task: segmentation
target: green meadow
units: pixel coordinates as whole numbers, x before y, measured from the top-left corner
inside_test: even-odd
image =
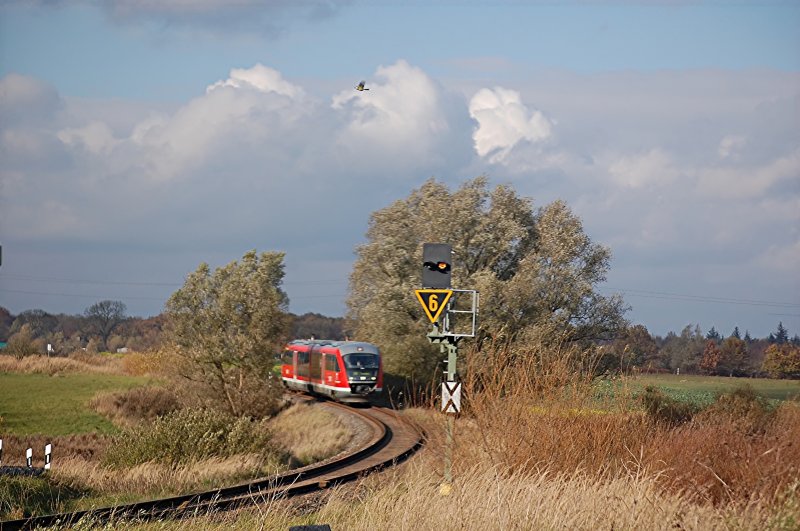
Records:
[[[707,405],[712,403],[719,394],[732,391],[743,386],[749,386],[759,395],[773,401],[794,400],[800,398],[800,380],[781,380],[758,378],[744,378],[713,376],[661,374],[648,374],[627,377],[614,383],[607,382],[600,387],[606,392],[610,391],[615,394],[625,389],[635,395],[641,394],[647,386],[652,386],[658,388],[669,397],[688,402],[693,402],[699,405]]]
[[[113,424],[90,409],[88,403],[98,392],[121,390],[143,385],[150,381],[150,378],[102,374],[76,373],[51,375],[45,374],[0,373],[0,433],[20,435],[46,434],[52,436],[86,433],[112,433],[117,431]]]

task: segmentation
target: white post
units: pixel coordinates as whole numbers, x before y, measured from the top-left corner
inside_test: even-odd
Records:
[[[32,448],[28,448],[26,451],[26,463],[28,468],[32,468]]]
[[[46,470],[50,470],[51,466],[51,462],[52,446],[49,442],[45,447],[45,464],[44,469]]]
[[[2,465],[2,457],[3,441],[4,440],[0,439],[0,465]]]

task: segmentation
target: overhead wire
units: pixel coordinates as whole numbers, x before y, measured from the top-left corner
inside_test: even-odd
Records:
[[[800,309],[800,302],[793,303],[789,302],[688,294],[612,286],[600,286],[599,290],[606,292],[615,292],[634,297],[679,301],[769,307],[789,310]],[[0,273],[0,280],[4,279],[28,282],[48,282],[72,284],[82,284],[104,286],[126,286],[179,287],[183,284],[176,282],[101,280],[39,276],[15,273]],[[101,298],[104,296],[64,293],[44,291],[17,290],[0,287],[1,292],[48,296],[92,298]],[[286,281],[281,284],[287,286],[307,286],[345,284],[349,281],[345,279],[327,279],[321,280]],[[298,295],[293,298],[300,299],[343,297],[347,294],[334,294],[318,295]],[[131,296],[125,298],[149,300],[163,300],[163,297]],[[781,315],[796,316],[796,314],[769,314],[773,315]]]

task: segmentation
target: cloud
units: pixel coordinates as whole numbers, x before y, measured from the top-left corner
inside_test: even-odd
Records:
[[[771,189],[784,183],[793,184],[796,193],[800,176],[800,147],[792,152],[781,156],[762,165],[745,165],[699,168],[697,172],[697,191],[705,196],[714,196],[726,198],[737,198],[748,199],[759,198],[768,193]]]
[[[258,144],[260,150],[273,153],[278,150],[291,130],[303,125],[315,103],[307,99],[302,88],[287,81],[275,70],[260,64],[247,69],[232,69],[228,78],[209,85],[204,95],[190,101],[170,116],[153,115],[135,126],[130,139],[148,155],[150,178],[155,181],[191,178],[192,172],[221,156],[226,157]]]
[[[296,99],[303,97],[304,93],[301,88],[286,81],[278,71],[263,65],[259,63],[248,69],[232,69],[229,78],[223,81],[219,81],[207,87],[206,92],[207,94],[216,89],[224,87],[232,87],[237,88],[250,87],[265,93],[274,93]]]
[[[795,273],[800,269],[800,239],[793,242],[782,245],[772,245],[756,258],[756,264],[766,270],[790,274]]]
[[[112,19],[120,23],[153,23],[174,28],[193,29],[215,34],[246,33],[275,36],[299,21],[314,21],[332,17],[352,2],[348,0],[306,0],[289,2],[282,0],[240,0],[233,2],[222,0],[202,0],[198,1],[176,0],[117,0],[112,2],[103,2],[102,5]]]
[[[475,150],[479,156],[488,158],[491,163],[498,163],[506,161],[512,149],[521,142],[538,143],[552,136],[553,123],[540,111],[532,111],[522,103],[519,92],[497,87],[493,89],[484,88],[478,91],[469,101],[469,114],[477,123],[473,136]]]
[[[60,118],[52,117],[33,133],[23,126],[5,129],[0,147],[8,156],[0,168],[6,191],[13,189],[18,209],[5,211],[7,230],[32,239],[73,237],[76,219],[82,223],[81,238],[100,242],[114,235],[142,242],[148,232],[157,231],[159,240],[171,237],[189,244],[207,239],[251,242],[265,237],[277,243],[300,237],[306,241],[334,239],[333,232],[356,234],[371,210],[358,206],[366,194],[408,193],[408,181],[417,182],[459,156],[451,126],[456,101],[418,68],[400,61],[377,69],[369,99],[353,99],[354,89],[334,96],[332,106],[313,98],[298,84],[284,78],[279,71],[261,64],[231,70],[228,76],[208,86],[203,94],[169,110],[154,108],[131,120],[128,111],[120,110],[125,119],[115,119],[113,109],[101,101],[96,110],[84,100],[68,102]],[[41,175],[39,183],[26,176],[31,160],[49,161],[58,159],[63,161]],[[65,208],[50,204],[47,225],[35,215],[43,208],[40,190]],[[386,175],[402,176],[401,181],[386,180]],[[324,226],[317,234],[312,218]],[[340,251],[350,257],[351,244]],[[325,205],[339,204],[334,212]],[[466,143],[461,152],[470,153]]]
[[[647,186],[668,186],[678,179],[679,171],[674,168],[672,159],[662,150],[657,147],[643,154],[624,156],[615,161],[609,166],[608,171],[614,182],[621,186],[631,188],[641,188]]]
[[[112,130],[107,124],[100,122],[92,122],[83,127],[63,129],[57,133],[57,137],[66,145],[71,146],[79,146],[94,154],[107,154],[120,142],[114,138]]]
[[[719,157],[722,159],[730,158],[736,160],[740,155],[740,151],[747,143],[747,138],[740,135],[726,135],[720,142],[718,150]]]
[[[119,24],[148,26],[153,30],[168,29],[172,32],[180,29],[227,37],[245,34],[273,37],[279,35],[298,22],[313,22],[333,17],[353,3],[353,0],[299,0],[295,1],[277,0],[112,0],[90,0],[5,0],[7,4],[29,6],[41,9],[55,9],[82,4],[100,7],[110,19]]]
[[[406,166],[413,161],[419,167],[435,165],[444,158],[443,148],[452,133],[451,128],[452,117],[448,115],[449,105],[441,88],[419,68],[411,65],[402,59],[391,65],[378,67],[375,80],[367,83],[368,91],[361,92],[350,89],[334,95],[331,102],[331,108],[339,113],[339,119],[345,123],[339,130],[336,137],[336,145],[357,160],[361,157],[371,162],[377,159]]]
[[[11,72],[0,79],[0,126],[4,127],[23,124],[28,127],[34,126],[51,119],[62,108],[63,102],[53,86],[35,78]]]

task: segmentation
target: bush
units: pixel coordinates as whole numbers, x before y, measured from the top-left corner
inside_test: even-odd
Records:
[[[218,411],[203,409],[189,409],[177,411],[163,417],[159,417],[151,424],[129,429],[117,436],[104,457],[104,463],[115,468],[129,467],[152,461],[168,464],[183,464],[209,457],[227,457],[243,453],[270,454],[278,453],[267,430],[261,424],[244,417],[234,418]]]
[[[4,351],[5,354],[12,356],[18,359],[39,354],[44,350],[42,341],[34,338],[32,330],[29,324],[24,324],[18,332],[10,337]]]
[[[697,422],[710,425],[716,425],[722,423],[727,423],[735,426],[738,430],[751,435],[764,433],[775,417],[776,408],[770,405],[767,399],[758,395],[752,387],[747,385],[737,388],[732,392],[720,394],[714,403],[697,416]]]
[[[662,423],[673,427],[684,423],[690,421],[700,408],[697,405],[677,400],[667,396],[653,386],[647,386],[642,397],[642,401],[648,418],[654,422],[658,423]]]

